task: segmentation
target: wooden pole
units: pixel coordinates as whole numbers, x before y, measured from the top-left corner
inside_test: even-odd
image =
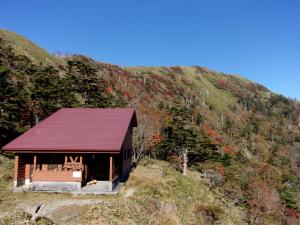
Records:
[[[25,165],[25,179],[30,179],[30,174],[31,176],[30,171],[30,165],[31,164],[27,163]]]
[[[33,167],[33,171],[36,171],[37,167],[36,169],[37,161],[37,157],[38,156],[34,155],[34,162]]]
[[[80,158],[80,170],[83,170],[83,164],[82,166],[83,159],[81,155]]]
[[[67,170],[66,166],[67,160],[67,156],[65,156],[64,167],[65,172]]]
[[[110,156],[110,160],[109,173],[109,181],[112,182],[112,170],[113,158],[114,157]]]
[[[15,155],[15,160],[14,175],[14,180],[17,181],[19,177],[18,178],[19,172],[19,159],[20,159],[19,155]]]

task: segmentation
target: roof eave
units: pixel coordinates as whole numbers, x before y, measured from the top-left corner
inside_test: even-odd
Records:
[[[22,148],[22,149],[15,148],[12,148],[8,149],[2,149],[2,152],[5,153],[111,153],[116,154],[120,153],[120,149],[107,149],[103,150],[95,149],[57,149],[26,149]]]

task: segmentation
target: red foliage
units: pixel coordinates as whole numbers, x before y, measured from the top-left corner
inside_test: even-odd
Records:
[[[112,86],[108,86],[106,89],[106,93],[111,94],[112,94],[113,90]]]
[[[129,98],[131,98],[130,94],[128,93],[130,92],[123,92],[123,96]]]
[[[275,187],[276,186],[271,185],[263,179],[259,178],[252,178],[250,182],[247,184],[247,188],[245,193],[247,197],[247,203],[248,207],[247,208],[249,216],[254,218],[257,224],[262,224],[262,218],[266,215],[270,215],[274,217],[280,217],[281,213],[283,212],[283,208],[282,208],[280,196],[278,192]]]
[[[216,171],[222,175],[223,177],[225,174],[225,167],[222,165],[221,165],[217,167],[216,170]]]
[[[184,78],[181,79],[182,83],[183,83],[188,86],[192,85],[192,82],[191,81]]]
[[[161,142],[163,140],[163,136],[159,134],[155,135],[153,135],[150,137],[150,141],[154,144]]]
[[[228,146],[224,146],[223,149],[224,153],[233,154],[235,152],[234,149]]]
[[[226,89],[227,88],[227,84],[224,80],[218,79],[220,80],[217,80],[216,86],[221,89]]]
[[[222,136],[216,131],[211,128],[210,128],[208,124],[204,124],[203,129],[204,127],[204,130],[208,136],[209,136],[218,143],[222,143]]]
[[[285,213],[287,217],[293,218],[297,219],[295,218],[299,218],[298,212],[296,210],[289,208],[285,208],[284,210],[284,214]]]

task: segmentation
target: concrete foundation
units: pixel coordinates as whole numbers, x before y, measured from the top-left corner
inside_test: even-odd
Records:
[[[113,191],[119,183],[119,179],[117,178],[118,179],[114,179],[111,183],[111,191]]]
[[[25,179],[25,185],[30,185],[31,183],[30,179]]]
[[[52,192],[65,192],[81,194],[116,194],[119,190],[121,186],[118,179],[113,180],[113,182],[107,181],[99,181],[98,180],[96,184],[82,186],[81,182],[53,182],[37,181],[30,183],[28,178],[27,182],[24,178],[23,180],[15,181],[14,180],[14,184],[13,191],[18,192],[29,192],[33,191]]]
[[[42,182],[38,181],[40,182],[35,182],[31,183],[32,190],[35,191],[56,191],[71,192],[75,192],[80,191],[81,187],[81,182]]]
[[[83,192],[87,192],[86,193],[92,192],[92,193],[100,191],[101,192],[109,192],[113,191],[113,183],[108,181],[99,181],[95,184],[89,185],[88,184],[81,188],[82,193]]]

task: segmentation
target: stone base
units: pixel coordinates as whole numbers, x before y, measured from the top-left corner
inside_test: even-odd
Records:
[[[58,191],[69,192],[73,192],[80,191],[81,187],[81,182],[46,182],[38,181],[40,182],[34,181],[36,182],[32,182],[31,185],[33,191]]]

